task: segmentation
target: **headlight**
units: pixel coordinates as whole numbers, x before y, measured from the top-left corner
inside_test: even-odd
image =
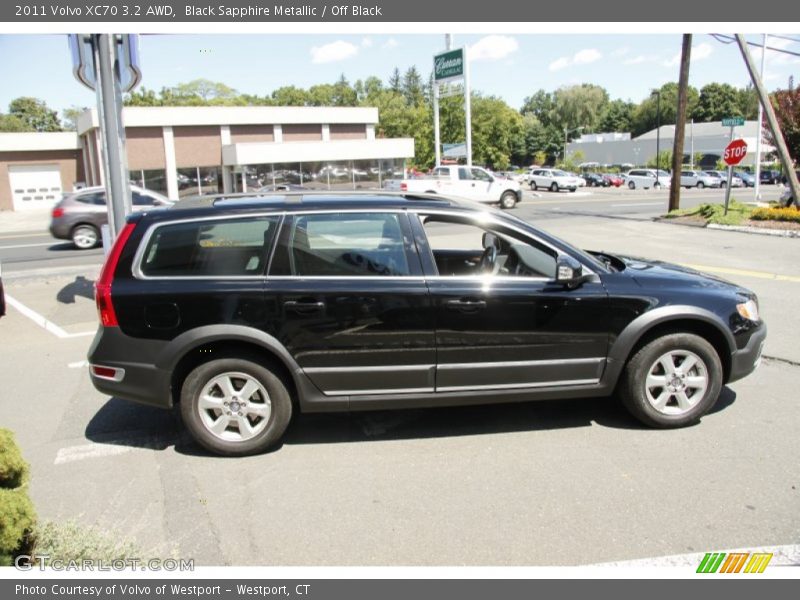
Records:
[[[737,304],[737,310],[740,315],[744,318],[756,322],[760,320],[758,307],[757,300],[751,299],[744,303]]]

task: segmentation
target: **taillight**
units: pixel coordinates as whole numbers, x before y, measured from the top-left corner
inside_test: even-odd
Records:
[[[118,236],[107,258],[95,285],[95,299],[101,324],[105,327],[118,327],[118,320],[113,306],[111,293],[114,274],[123,249],[136,225],[135,223],[127,223]]]
[[[59,207],[55,207],[52,212],[52,218],[59,218],[63,216],[65,212],[63,208]]]
[[[403,182],[401,182],[400,186],[400,190],[403,191],[407,191],[408,189],[408,187],[407,183]]]

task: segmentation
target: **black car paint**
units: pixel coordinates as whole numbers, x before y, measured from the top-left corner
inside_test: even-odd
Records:
[[[183,361],[204,359],[197,354],[218,352],[221,344],[244,344],[272,355],[292,378],[302,410],[313,411],[429,406],[608,395],[613,390],[624,363],[637,342],[651,328],[671,322],[691,323],[714,330],[729,382],[750,372],[766,333],[766,325],[741,319],[735,305],[754,296],[748,290],[675,265],[626,258],[606,264],[504,213],[494,213],[504,224],[522,229],[578,260],[595,274],[574,290],[542,280],[498,281],[487,287],[477,282],[433,277],[434,262],[415,212],[437,207],[468,216],[475,210],[444,201],[393,199],[338,201],[335,210],[402,210],[410,215],[409,241],[418,254],[420,276],[398,280],[375,278],[327,280],[262,276],[245,279],[140,279],[133,275],[134,256],[148,226],[171,220],[301,210],[332,211],[331,200],[278,203],[272,207],[189,208],[133,215],[129,220],[138,224],[121,256],[111,292],[121,327],[99,328],[89,353],[89,363],[125,368],[127,377],[119,383],[92,377],[96,388],[111,395],[165,407],[172,405]],[[310,306],[297,311],[297,302]]]

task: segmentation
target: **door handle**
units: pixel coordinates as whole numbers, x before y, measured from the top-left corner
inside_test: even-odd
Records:
[[[325,303],[321,301],[305,300],[289,300],[284,302],[284,308],[291,311],[302,314],[318,312],[325,308]]]
[[[445,301],[445,305],[449,308],[455,310],[459,310],[463,312],[470,312],[482,309],[486,307],[486,300],[455,299]]]

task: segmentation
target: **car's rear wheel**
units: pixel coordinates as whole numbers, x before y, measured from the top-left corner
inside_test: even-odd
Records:
[[[538,189],[537,185],[535,181],[531,181],[533,182],[530,182],[530,187],[532,191],[536,191]]]
[[[697,183],[697,187],[698,189],[702,189],[706,187],[705,186],[704,182],[701,181]]]
[[[551,192],[558,192],[559,190],[558,184],[555,182],[553,182],[549,188]]]
[[[249,360],[234,358],[222,358],[202,364],[189,373],[183,384],[181,392],[181,414],[185,425],[194,439],[205,448],[218,454],[232,456],[255,454],[264,451],[278,442],[287,427],[292,415],[292,403],[287,387],[278,375],[261,365]]]
[[[636,185],[634,181],[630,181],[628,184],[629,189],[633,190],[636,189]]]
[[[642,347],[627,363],[619,388],[621,399],[632,415],[645,424],[659,428],[676,428],[695,422],[712,408],[719,396],[722,386],[723,372],[720,358],[711,344],[697,335],[686,333],[676,333],[657,338]]]
[[[503,193],[500,199],[500,206],[504,209],[513,209],[517,202],[517,198],[516,194],[510,191],[508,191]]]
[[[80,249],[91,249],[98,245],[100,238],[99,231],[95,226],[88,224],[79,224],[73,228],[71,236],[73,244]]]

